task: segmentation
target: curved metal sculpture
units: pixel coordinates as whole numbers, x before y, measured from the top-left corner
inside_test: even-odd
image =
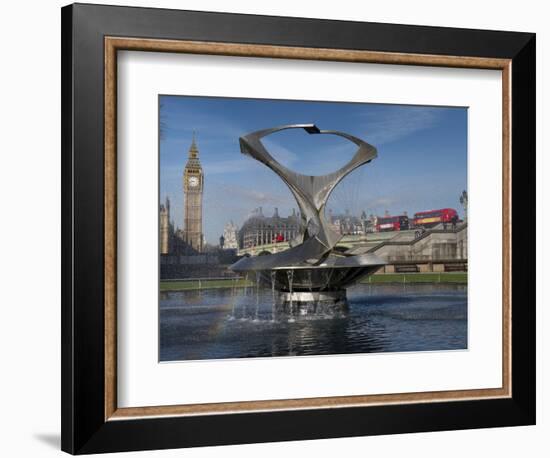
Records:
[[[242,153],[248,155],[264,164],[276,173],[287,185],[297,201],[300,211],[302,229],[297,237],[290,243],[291,247],[283,252],[261,256],[243,258],[230,267],[237,272],[253,272],[265,278],[276,278],[278,288],[292,305],[293,297],[301,291],[309,293],[309,297],[323,291],[323,298],[328,294],[339,302],[345,301],[345,292],[344,288],[360,277],[376,269],[385,263],[372,254],[353,256],[342,253],[335,256],[334,249],[342,236],[331,229],[324,216],[325,205],[331,193],[341,180],[352,171],[377,157],[377,151],[375,147],[356,137],[342,132],[330,130],[320,130],[315,124],[295,124],[257,131],[239,138]],[[261,141],[263,137],[282,130],[300,128],[311,134],[328,134],[342,137],[356,144],[358,148],[351,160],[337,171],[321,176],[310,176],[297,173],[283,166],[267,151]]]
[[[241,153],[248,155],[264,164],[276,173],[287,185],[297,201],[300,211],[302,225],[305,229],[300,235],[301,240],[294,240],[290,249],[283,252],[258,259],[246,258],[233,267],[244,270],[261,270],[282,265],[293,266],[304,264],[317,265],[330,253],[341,238],[341,235],[333,231],[330,227],[324,216],[325,205],[331,193],[336,186],[344,177],[357,168],[369,162],[377,156],[376,148],[353,136],[341,132],[329,130],[320,130],[313,124],[296,124],[257,131],[240,138]],[[335,172],[321,176],[311,176],[299,174],[281,165],[265,148],[261,141],[263,137],[282,130],[300,128],[311,134],[328,134],[340,136],[349,140],[358,146],[356,153],[348,163]]]

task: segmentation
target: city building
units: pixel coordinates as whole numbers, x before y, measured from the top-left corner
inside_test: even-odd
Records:
[[[225,224],[224,229],[223,236],[223,249],[239,249],[238,240],[238,227],[231,221]]]
[[[261,206],[252,212],[242,226],[238,233],[239,248],[249,248],[255,246],[281,242],[289,241],[296,237],[299,233],[300,221],[299,216],[293,208],[292,215],[285,217],[281,217],[275,207],[273,216],[269,217],[264,215]]]
[[[203,244],[202,207],[204,183],[204,176],[199,158],[199,151],[196,145],[195,136],[193,133],[193,139],[188,155],[188,159],[183,174],[184,208],[183,241],[193,250],[199,253],[203,251]]]
[[[165,204],[161,204],[160,209],[160,253],[163,254],[169,254],[171,249],[170,245],[170,241],[172,233],[170,219],[170,201],[168,197],[166,197]]]
[[[365,233],[365,225],[361,217],[354,216],[346,209],[344,214],[333,214],[332,208],[329,211],[328,220],[330,227],[336,232],[342,235],[346,235],[359,234]]]
[[[367,216],[366,212],[362,211],[360,218],[363,228],[363,232],[366,233],[371,233],[375,231],[376,223],[377,219],[371,212],[371,214]]]
[[[194,135],[188,154],[187,162],[183,172],[183,196],[184,204],[183,229],[175,228],[170,214],[170,199],[166,197],[165,203],[160,205],[159,216],[160,253],[164,255],[172,254],[183,255],[195,255],[204,251],[205,245],[203,231],[202,208],[204,184],[204,176],[199,157],[199,153]]]

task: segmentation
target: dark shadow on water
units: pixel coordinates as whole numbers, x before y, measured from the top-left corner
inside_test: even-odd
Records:
[[[61,449],[61,439],[60,434],[56,433],[34,433],[34,438],[46,445],[52,448],[59,450]]]

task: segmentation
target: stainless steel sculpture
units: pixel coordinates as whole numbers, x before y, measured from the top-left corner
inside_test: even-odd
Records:
[[[290,248],[282,252],[261,256],[243,258],[231,266],[232,271],[243,273],[254,273],[261,283],[279,291],[279,304],[282,309],[291,313],[304,314],[319,307],[340,308],[346,305],[346,294],[345,289],[360,278],[373,272],[386,263],[374,255],[368,254],[354,256],[334,250],[342,235],[332,230],[324,215],[325,205],[332,191],[343,178],[358,167],[368,163],[377,156],[377,150],[373,146],[354,136],[341,132],[329,130],[320,130],[315,124],[295,124],[257,131],[239,138],[242,153],[248,155],[269,167],[287,184],[299,205],[302,230],[297,237],[290,242]],[[310,176],[297,173],[285,167],[273,158],[261,142],[262,138],[275,132],[300,127],[310,134],[328,134],[340,136],[356,144],[358,148],[352,159],[338,171],[322,176]]]

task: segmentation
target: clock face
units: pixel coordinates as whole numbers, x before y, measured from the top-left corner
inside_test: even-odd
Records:
[[[194,187],[198,186],[199,182],[199,181],[198,177],[195,177],[193,176],[189,178],[188,181],[189,186]]]

